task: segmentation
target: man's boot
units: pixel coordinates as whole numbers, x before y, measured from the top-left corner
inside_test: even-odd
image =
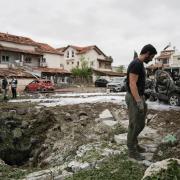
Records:
[[[137,152],[141,153],[145,153],[146,151],[146,149],[138,144],[137,143],[136,148]]]
[[[138,152],[136,151],[138,150],[128,150],[128,154],[129,158],[132,158],[138,160],[136,161],[140,161],[145,160],[145,157],[143,156]]]

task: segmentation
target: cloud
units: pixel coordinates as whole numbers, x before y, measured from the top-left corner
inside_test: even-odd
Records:
[[[148,43],[156,45],[158,52],[170,42],[175,46],[180,49],[179,35],[180,27],[178,23],[178,18],[180,14],[179,10],[180,2],[177,0],[170,1],[166,0],[153,0],[149,1],[139,0],[128,0],[124,1],[114,0],[60,0],[15,0],[17,1],[9,0],[0,0],[2,8],[0,12],[0,16],[1,32],[8,32],[12,34],[27,36],[37,41],[49,43],[53,46],[58,47],[65,46],[69,44],[80,45],[90,45],[95,44],[105,52],[105,54],[113,56],[114,61],[114,65],[126,64],[129,63],[133,56],[133,51],[136,50],[139,52],[142,46]]]

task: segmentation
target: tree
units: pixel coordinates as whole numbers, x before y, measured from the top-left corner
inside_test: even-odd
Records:
[[[80,79],[81,82],[89,82],[91,80],[92,74],[92,70],[88,65],[88,61],[84,58],[86,57],[81,56],[80,60],[81,64],[81,66],[79,67],[74,68],[71,70],[72,74],[76,79]]]

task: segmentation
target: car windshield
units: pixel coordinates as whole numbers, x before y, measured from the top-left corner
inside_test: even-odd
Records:
[[[124,80],[124,78],[122,78],[116,77],[118,78],[114,78],[110,81],[113,82],[123,82]]]

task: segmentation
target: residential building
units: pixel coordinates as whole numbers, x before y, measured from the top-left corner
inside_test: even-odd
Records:
[[[165,50],[161,51],[160,55],[155,58],[155,64],[159,65],[160,66],[161,64],[162,67],[169,66],[173,64],[173,55],[175,52],[175,50]]]
[[[85,60],[85,62],[87,62],[88,67],[91,67],[93,71],[93,81],[94,81],[100,76],[115,76],[120,75],[117,73],[112,71],[112,66],[113,59],[110,57],[106,56],[104,52],[101,50],[95,45],[83,47],[76,46],[72,45],[68,45],[67,47],[58,48],[59,53],[63,53],[63,55],[65,62],[65,66],[63,67],[69,71],[70,71],[74,68],[81,67]]]
[[[56,49],[47,44],[36,42],[33,40],[27,37],[25,37],[13,35],[6,33],[0,33],[0,68],[22,68],[29,72],[34,73],[34,71],[38,72],[41,77],[43,73],[48,71],[48,73],[45,73],[47,78],[52,80],[57,79],[54,81],[58,82],[58,76],[60,81],[62,80],[61,76],[65,76],[70,74],[69,72],[64,69],[63,54],[59,53]]]
[[[112,69],[111,67],[112,59],[108,58],[96,45],[92,46],[80,47],[76,46],[69,45],[66,47],[56,49],[60,52],[58,53],[63,53],[63,56],[66,62],[65,67],[67,70],[71,70],[73,68],[77,67],[81,67],[83,59],[84,61],[85,59],[88,63],[88,66],[94,68],[92,69],[107,70],[111,71]]]

